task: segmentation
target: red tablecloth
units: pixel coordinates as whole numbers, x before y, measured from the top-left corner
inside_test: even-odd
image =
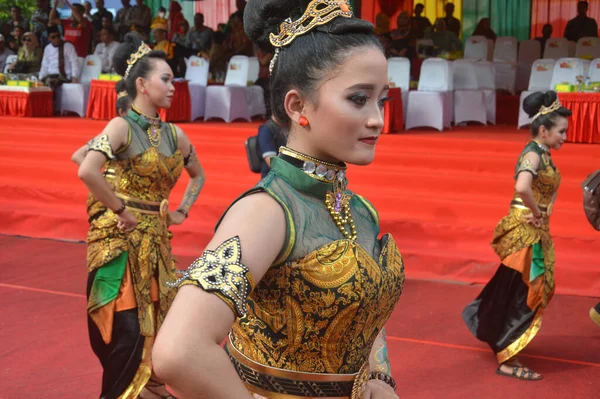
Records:
[[[115,90],[116,81],[96,80],[92,80],[90,86],[90,90],[86,115],[89,118],[103,120],[109,120],[117,116],[116,107],[117,94]]]
[[[403,106],[401,88],[390,88],[388,95],[392,99],[385,104],[384,113],[384,126],[382,132],[384,134],[399,132],[403,130]]]
[[[569,122],[569,128],[567,134],[567,141],[577,143],[596,143],[600,144],[600,93],[558,93],[560,100],[564,106],[572,111],[572,116]]]
[[[38,91],[26,92],[8,91],[0,90],[0,116],[29,117],[51,117],[53,114],[53,91]]]
[[[104,120],[109,120],[117,116],[116,109],[116,104],[117,94],[115,90],[116,81],[112,81],[92,80],[88,102],[87,115],[88,118]],[[187,80],[182,82],[173,82],[175,87],[175,91],[172,103],[170,109],[160,109],[159,112],[162,120],[169,122],[189,122],[191,119],[191,104]]]

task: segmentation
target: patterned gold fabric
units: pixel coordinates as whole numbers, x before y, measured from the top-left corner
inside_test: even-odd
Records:
[[[233,345],[246,356],[259,363],[273,367],[296,371],[345,374],[357,372],[368,359],[371,347],[379,332],[391,314],[400,296],[404,281],[404,269],[401,256],[392,237],[386,235],[379,259],[375,260],[357,244],[349,240],[339,240],[326,245],[305,257],[271,269],[250,296],[249,305],[249,315],[235,323],[231,336]]]
[[[117,217],[101,203],[90,196],[88,203],[88,212],[90,224],[87,239],[88,244],[87,259],[88,273],[96,270],[117,257],[124,251],[128,251],[128,264],[132,275],[135,297],[137,304],[141,333],[148,337],[154,336],[175,296],[175,290],[167,286],[166,282],[176,280],[174,261],[171,255],[170,239],[172,234],[168,231],[166,218],[155,215],[142,213],[131,210],[137,218],[139,223],[134,232],[126,233],[117,228]],[[155,148],[149,145],[145,132],[137,125],[129,120],[131,128],[127,148],[116,154],[114,159],[108,161],[105,166],[107,179],[117,193],[140,200],[158,202],[168,198],[171,190],[175,185],[183,169],[183,156],[176,148],[175,135],[164,134],[162,148]],[[150,295],[152,277],[157,279],[159,290],[158,314],[156,315]],[[159,324],[154,325],[155,315]]]
[[[532,213],[523,207],[511,207],[507,216],[501,220],[494,230],[494,237],[491,245],[502,261],[508,256],[531,246],[537,242],[541,242],[544,255],[545,273],[539,277],[540,281],[525,282],[536,291],[544,308],[554,294],[554,266],[555,260],[554,245],[549,232],[548,217],[544,218],[544,223],[540,229],[523,221],[523,216]],[[526,153],[533,151],[540,155],[541,161],[537,171],[537,176],[533,179],[532,186],[533,195],[538,205],[547,207],[551,210],[561,179],[561,173],[554,165],[549,154],[539,149],[536,142],[532,142],[526,146],[521,155],[516,168],[517,172],[522,171],[521,164]],[[516,191],[512,200],[521,200]]]

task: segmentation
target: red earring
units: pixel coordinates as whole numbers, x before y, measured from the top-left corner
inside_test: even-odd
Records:
[[[305,127],[309,125],[309,121],[308,120],[305,116],[301,116],[298,122],[300,126]]]

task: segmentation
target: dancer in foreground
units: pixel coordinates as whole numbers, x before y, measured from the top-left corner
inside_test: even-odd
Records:
[[[515,172],[515,191],[508,215],[495,228],[492,247],[501,259],[501,264],[496,273],[479,295],[463,312],[463,318],[474,336],[487,343],[495,353],[499,363],[498,374],[531,381],[542,379],[541,375],[522,365],[515,356],[534,338],[541,326],[543,312],[553,296],[554,288],[554,247],[549,230],[549,220],[561,178],[560,172],[554,164],[550,153],[551,149],[559,150],[565,141],[570,111],[562,106],[555,92],[549,91],[545,93],[537,92],[525,98],[523,108],[533,120],[531,126],[533,140],[527,144],[519,157]]]
[[[88,303],[88,323],[91,346],[103,366],[102,398],[146,398],[170,397],[163,384],[152,374],[150,357],[155,335],[176,293],[165,284],[176,278],[174,262],[171,254],[169,225],[182,224],[201,190],[205,177],[193,147],[184,133],[174,125],[161,122],[156,109],[170,107],[174,89],[172,83],[173,75],[163,52],[151,50],[136,33],[129,33],[115,52],[113,63],[117,72],[124,76],[126,90],[132,103],[127,115],[111,120],[101,134],[88,143],[87,152],[78,173],[91,194],[88,204],[89,223],[87,263],[89,276],[87,289]],[[168,210],[168,196],[185,168],[191,179],[177,212]]]
[[[181,287],[158,335],[153,354],[154,370],[180,398],[252,398],[254,394],[269,398],[323,397],[397,399],[387,354],[384,326],[401,294],[404,281],[404,269],[400,253],[390,234],[379,240],[379,218],[376,210],[365,198],[347,190],[346,164],[367,165],[374,159],[375,145],[383,127],[383,107],[388,90],[387,62],[370,23],[354,18],[346,2],[327,0],[251,0],[245,8],[244,25],[248,36],[267,51],[277,49],[271,66],[272,108],[275,120],[290,133],[287,144],[271,162],[271,171],[258,185],[232,204],[221,220],[204,254],[192,264],[176,284]],[[229,334],[225,351],[220,345]]]

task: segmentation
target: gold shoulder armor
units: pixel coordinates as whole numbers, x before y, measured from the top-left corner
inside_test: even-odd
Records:
[[[112,149],[109,139],[107,134],[103,134],[97,137],[96,137],[88,142],[88,151],[97,151],[102,153],[106,156],[109,161],[115,158]]]
[[[195,261],[190,266],[176,282],[168,284],[173,287],[180,287],[186,285],[194,285],[221,298],[233,310],[237,317],[242,317],[246,315],[247,299],[252,291],[254,283],[248,268],[241,263],[241,243],[237,236],[222,243],[215,251],[207,250]]]
[[[532,163],[529,159],[524,159],[520,164],[517,170],[517,175],[521,173],[522,172],[530,172],[536,178],[538,174]]]

